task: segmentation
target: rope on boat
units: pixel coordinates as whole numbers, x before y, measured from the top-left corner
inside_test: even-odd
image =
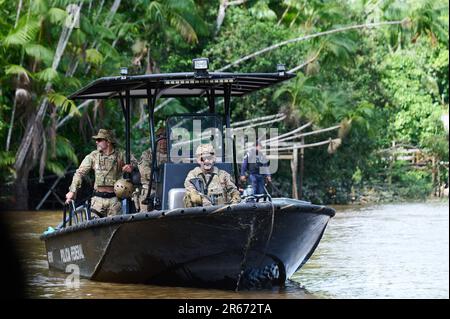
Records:
[[[242,277],[243,276],[248,252],[251,242],[254,236],[254,226],[256,219],[254,216],[250,225],[250,231],[248,236],[246,245],[245,246],[243,258],[240,267],[241,270],[237,279],[235,291],[237,292],[239,289],[240,284]]]

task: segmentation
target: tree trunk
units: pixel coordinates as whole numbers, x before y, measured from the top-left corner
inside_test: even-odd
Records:
[[[228,5],[228,1],[226,0],[221,0],[216,21],[216,26],[215,33],[213,34],[217,35],[220,29],[222,24],[225,17],[225,15],[226,9]]]
[[[17,177],[14,183],[13,192],[14,190],[14,198],[13,207],[10,209],[17,210],[28,210],[28,202],[29,198],[28,185],[28,181],[29,173],[32,167],[32,163],[31,158],[25,162],[26,164],[22,166],[21,170],[17,171]]]
[[[239,5],[244,3],[248,0],[238,0],[234,1],[224,0],[220,0],[220,4],[217,16],[216,22],[216,26],[214,34],[216,36],[219,32],[224,20],[228,6],[235,5]]]
[[[16,154],[16,161],[14,165],[14,168],[16,172],[16,178],[14,184],[14,189],[17,208],[24,209],[28,209],[28,193],[27,186],[29,173],[32,168],[35,161],[35,154],[31,154],[30,150],[33,139],[38,132],[43,123],[49,103],[47,97],[44,97],[38,109],[37,113],[29,118],[25,132]],[[75,17],[69,27],[63,26],[55,53],[52,65],[52,70],[57,70],[58,67],[72,31],[75,24],[78,18]],[[52,89],[52,85],[50,82],[45,85],[44,94],[48,94]],[[78,17],[81,10],[82,2],[80,2],[79,9],[77,13]]]

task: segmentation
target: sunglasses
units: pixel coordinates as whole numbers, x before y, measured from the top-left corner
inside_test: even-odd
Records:
[[[208,155],[210,156],[206,155],[208,156],[203,156],[200,158],[200,162],[201,161],[203,162],[207,160],[209,161],[213,161],[215,157],[214,155]]]
[[[105,141],[107,139],[99,138],[94,140],[97,142]]]

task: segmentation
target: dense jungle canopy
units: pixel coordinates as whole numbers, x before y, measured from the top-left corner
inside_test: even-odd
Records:
[[[303,198],[318,203],[347,203],[357,194],[362,194],[369,189],[391,190],[398,198],[425,198],[441,183],[448,181],[448,133],[441,118],[448,114],[448,0],[350,0],[344,1],[298,0],[141,0],[131,1],[109,0],[0,0],[0,161],[1,203],[11,208],[28,209],[29,189],[46,175],[62,175],[67,168],[75,168],[93,147],[91,137],[100,127],[114,128],[123,142],[123,118],[115,102],[77,102],[66,100],[68,95],[99,77],[117,75],[121,67],[128,67],[130,74],[192,71],[192,58],[209,57],[211,70],[233,72],[274,72],[277,63],[284,63],[287,70],[295,70],[297,78],[245,97],[234,104],[232,118],[237,121],[282,112],[287,115],[286,120],[275,124],[282,133],[312,121],[315,129],[339,124],[342,144],[334,154],[329,154],[324,146],[305,150]],[[143,102],[133,105],[133,150],[138,156],[145,147],[142,142],[148,135]],[[158,127],[168,115],[200,110],[205,106],[204,101],[160,100],[167,104],[156,111]],[[396,160],[394,145],[419,150],[423,156],[431,159],[423,167],[415,168],[405,161]],[[291,184],[289,162],[282,162],[273,182],[289,195]],[[325,137],[309,137],[309,144]]]

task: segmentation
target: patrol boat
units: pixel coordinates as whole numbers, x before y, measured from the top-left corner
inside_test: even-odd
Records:
[[[156,188],[155,195],[147,199],[151,209],[146,212],[133,212],[130,199],[124,200],[123,214],[111,217],[92,219],[88,205],[65,207],[61,224],[44,232],[41,238],[45,243],[49,268],[64,271],[69,264],[78,265],[81,276],[96,281],[230,289],[234,290],[261,287],[283,286],[288,278],[304,265],[317,247],[329,220],[336,212],[331,208],[289,198],[278,198],[250,196],[237,204],[187,208],[183,207],[184,180],[190,170],[197,166],[194,160],[194,144],[199,142],[193,134],[194,126],[213,128],[207,142],[215,140],[219,156],[216,166],[228,172],[237,180],[236,147],[230,159],[225,152],[226,144],[231,145],[221,132],[230,127],[232,97],[240,97],[290,79],[296,76],[285,71],[284,66],[279,64],[275,73],[230,73],[208,72],[208,59],[193,59],[194,72],[157,74],[129,76],[125,69],[121,69],[121,76],[100,78],[71,95],[69,99],[117,99],[124,115],[125,121],[126,163],[130,163],[131,127],[131,99],[146,99],[149,122],[150,143],[153,154],[152,168],[154,173],[151,177],[148,189]],[[155,160],[157,139],[154,130],[154,115],[156,103],[159,98],[177,98],[206,97],[208,111],[201,114],[188,114],[169,117],[166,122],[168,153],[167,163],[158,166]],[[216,114],[216,98],[223,98],[224,115]]]

